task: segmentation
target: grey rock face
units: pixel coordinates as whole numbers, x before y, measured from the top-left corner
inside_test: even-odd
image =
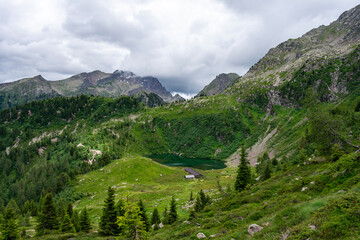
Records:
[[[224,92],[225,90],[226,89],[233,85],[234,83],[239,77],[240,76],[235,73],[229,73],[227,74],[223,73],[219,75],[210,83],[210,84],[204,87],[204,89],[200,91],[197,95],[198,96],[210,96],[220,94]]]

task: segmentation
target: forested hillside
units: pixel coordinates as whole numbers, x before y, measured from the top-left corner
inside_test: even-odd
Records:
[[[17,106],[0,112],[0,238],[11,239],[33,237],[37,239],[108,239],[116,236],[122,239],[198,239],[202,238],[229,239],[305,239],[358,239],[360,232],[360,64],[360,48],[356,40],[358,36],[351,26],[357,23],[359,6],[341,17],[329,26],[316,29],[295,40],[290,40],[273,49],[244,76],[231,83],[222,94],[199,96],[184,102],[165,103],[157,95],[141,92],[132,97],[124,96],[115,98],[88,96],[56,97]],[[154,155],[174,155],[181,161],[182,157],[207,161],[219,159],[226,168],[198,170],[203,177],[186,181],[183,167],[165,166],[149,158]]]

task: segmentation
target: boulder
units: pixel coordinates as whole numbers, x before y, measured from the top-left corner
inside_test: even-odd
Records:
[[[196,235],[198,239],[206,238],[206,235],[203,233],[199,233]]]
[[[251,236],[255,235],[254,234],[254,233],[259,232],[264,228],[256,224],[252,224],[248,227],[248,231]]]
[[[290,233],[290,232],[288,229],[287,231],[282,233],[281,236],[281,240],[285,240],[289,237]]]

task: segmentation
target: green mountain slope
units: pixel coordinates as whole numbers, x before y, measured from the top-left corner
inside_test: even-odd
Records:
[[[144,201],[148,215],[157,206],[162,213],[173,196],[177,199],[179,220],[173,224],[149,233],[150,239],[197,239],[197,234],[214,235],[219,239],[249,239],[248,227],[254,223],[263,226],[262,230],[254,234],[253,239],[358,239],[360,229],[359,216],[360,84],[360,48],[357,44],[360,9],[357,7],[345,13],[333,24],[312,31],[297,40],[291,40],[272,50],[243,77],[239,79],[222,94],[199,97],[183,102],[164,104],[157,97],[147,93],[139,94],[138,98],[125,96],[117,98],[83,96],[71,97],[58,97],[17,106],[0,112],[0,190],[0,213],[4,212],[3,205],[18,204],[19,214],[25,216],[30,206],[37,206],[40,199],[48,192],[54,193],[58,208],[65,201],[73,202],[77,211],[87,206],[95,229],[89,236],[79,235],[78,239],[103,238],[96,233],[106,190],[110,186],[115,187],[116,200],[123,199],[130,202]],[[193,181],[185,181],[182,176],[186,174],[181,168],[165,167],[143,156],[153,154],[174,154],[187,157],[225,160],[228,167],[224,169],[203,171],[205,178]],[[247,149],[248,159],[251,165],[252,181],[243,192],[234,192],[233,185],[239,162],[239,149],[243,146]],[[195,202],[188,200],[191,192],[195,195],[202,188],[213,201],[191,221],[185,222]],[[100,76],[88,79],[103,86],[112,85],[112,76]],[[43,92],[48,93],[47,82],[38,77],[36,84],[43,84]],[[68,237],[54,232],[43,239]],[[163,105],[155,108],[149,108],[140,103],[141,98],[148,106]],[[270,169],[270,179],[265,180],[265,169]],[[29,234],[34,228],[34,223],[27,227]],[[85,87],[87,95],[92,87]],[[36,208],[31,214],[36,217]]]

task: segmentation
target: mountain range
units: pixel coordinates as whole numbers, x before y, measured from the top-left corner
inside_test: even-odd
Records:
[[[142,77],[138,76],[131,72],[117,70],[112,73],[105,73],[97,70],[89,73],[81,73],[63,80],[53,81],[49,81],[45,79],[40,75],[30,78],[23,79],[13,82],[0,84],[0,110],[29,102],[58,96],[66,96],[64,97],[77,96],[83,94],[89,95],[111,97],[115,97],[125,95],[131,96],[143,91],[150,93],[154,93],[161,97],[166,102],[184,101],[184,99],[178,95],[173,96],[162,85],[157,78],[151,77],[152,76]]]

